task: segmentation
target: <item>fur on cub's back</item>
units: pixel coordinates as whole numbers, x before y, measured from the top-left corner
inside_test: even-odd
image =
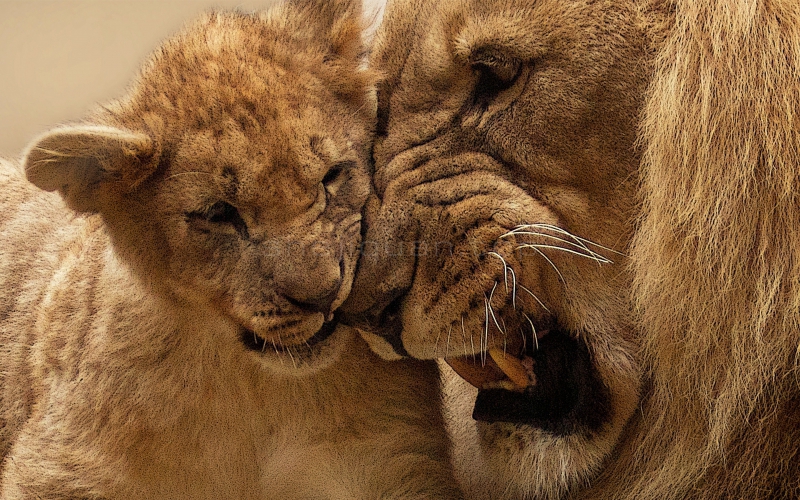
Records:
[[[27,346],[17,338],[20,332],[30,331],[36,319],[35,315],[21,312],[34,310],[43,297],[44,289],[31,284],[46,282],[57,266],[56,259],[42,259],[42,250],[61,242],[60,234],[67,235],[80,225],[74,223],[75,216],[65,211],[60,197],[54,194],[46,194],[25,180],[24,174],[16,163],[0,158],[0,207],[0,239],[3,243],[0,247],[0,289],[19,292],[0,294],[0,318],[13,324],[14,328],[0,328],[0,357],[4,360],[0,372],[0,457],[4,457],[28,413],[30,404],[34,399],[31,369],[24,361],[27,355]]]

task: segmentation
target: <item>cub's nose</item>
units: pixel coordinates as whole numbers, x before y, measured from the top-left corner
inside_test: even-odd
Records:
[[[329,255],[318,255],[314,258],[305,259],[301,258],[288,259],[277,266],[275,272],[277,291],[287,302],[305,311],[312,312],[321,312],[327,317],[331,315],[333,306],[342,285],[344,270],[344,261],[342,257]]]

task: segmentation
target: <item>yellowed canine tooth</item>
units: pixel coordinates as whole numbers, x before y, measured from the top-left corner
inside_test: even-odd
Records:
[[[528,387],[529,381],[527,371],[520,361],[515,357],[508,355],[499,348],[493,347],[488,351],[492,359],[509,379],[515,384],[521,388]]]

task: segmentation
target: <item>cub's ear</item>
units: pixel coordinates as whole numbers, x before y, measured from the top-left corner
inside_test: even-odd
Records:
[[[362,31],[364,26],[362,0],[288,0],[288,6],[296,10],[301,17],[301,21],[316,28],[314,36],[317,42],[320,42],[325,50],[335,57],[339,57],[349,61],[356,61],[363,57]]]
[[[131,191],[154,172],[158,164],[158,147],[148,135],[107,126],[89,125],[58,127],[42,135],[31,144],[24,154],[23,165],[28,180],[40,188],[49,191],[58,190],[71,209],[82,212],[99,212],[105,203],[113,202],[115,197]]]

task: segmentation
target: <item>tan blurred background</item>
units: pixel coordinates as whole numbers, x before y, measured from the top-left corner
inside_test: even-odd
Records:
[[[17,157],[28,141],[55,124],[79,118],[95,104],[120,95],[135,73],[140,63],[161,39],[179,29],[184,23],[203,10],[213,7],[237,7],[247,10],[266,9],[277,0],[0,0],[0,156]],[[368,10],[373,11],[382,5],[382,0],[364,0]]]

